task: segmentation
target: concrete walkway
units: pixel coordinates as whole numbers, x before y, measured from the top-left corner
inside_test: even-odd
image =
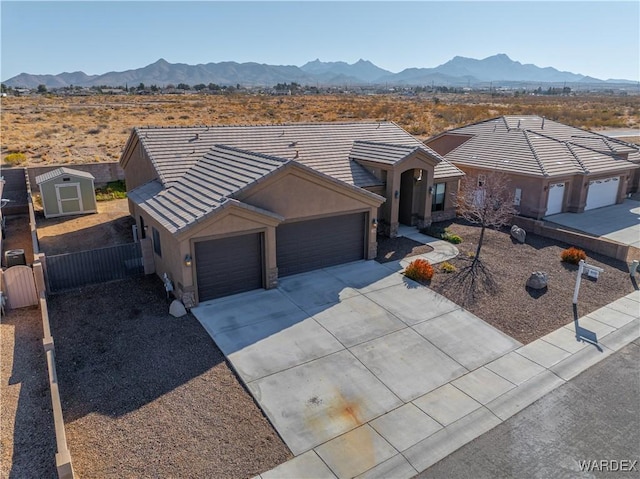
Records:
[[[419,255],[414,256],[398,261],[383,263],[385,267],[390,268],[395,271],[399,271],[405,269],[414,259],[421,258],[428,260],[432,264],[440,263],[456,257],[459,253],[458,249],[452,244],[446,241],[429,236],[420,233],[416,227],[411,227],[404,225],[400,225],[398,232],[398,236],[405,237],[424,244],[428,245],[433,248],[433,251]]]
[[[589,234],[606,238],[624,244],[640,248],[640,201],[626,199],[623,203],[587,211],[579,214],[573,213],[561,213],[543,218],[545,221],[578,230]]]

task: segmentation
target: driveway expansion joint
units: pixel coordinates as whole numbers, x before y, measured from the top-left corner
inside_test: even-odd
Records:
[[[434,464],[468,442],[491,429],[614,352],[640,337],[640,313],[624,324],[611,319],[640,304],[640,296],[637,292],[620,299],[621,304],[599,310],[600,317],[579,318],[578,322],[598,330],[596,345],[576,341],[575,324],[571,323],[527,345],[522,345],[457,305],[453,310],[432,291],[420,286],[413,288],[398,288],[398,278],[392,278],[396,285],[362,292],[371,285],[354,287],[334,276],[332,268],[326,268],[320,281],[305,282],[319,288],[328,287],[338,292],[338,302],[322,304],[312,317],[301,305],[305,295],[273,294],[259,296],[281,311],[302,311],[302,317],[292,324],[283,317],[281,329],[260,318],[260,312],[269,310],[269,304],[254,308],[256,316],[242,319],[249,326],[230,330],[217,322],[221,308],[235,308],[235,300],[228,299],[212,308],[192,309],[194,314],[217,343],[221,339],[228,351],[221,347],[233,369],[245,384],[296,458],[263,474],[264,478],[294,476],[302,456],[324,471],[319,477],[383,476],[388,477],[410,477]],[[403,326],[399,329],[377,331],[373,336],[345,347],[345,331],[336,330],[314,317],[321,312],[332,318],[332,309],[354,297],[362,297]],[[294,342],[287,331],[306,322],[313,325],[342,349],[324,354],[313,337],[305,336]],[[253,350],[269,345],[267,352],[276,347],[284,368],[254,380],[246,379],[252,367],[262,367],[266,357]],[[376,263],[361,262],[350,265],[356,277],[359,269],[373,275],[374,282],[395,274]],[[414,421],[428,430],[416,428],[406,431],[410,441],[399,442],[384,425],[395,418],[402,420],[403,427],[411,428]],[[349,439],[362,436],[371,438],[373,449],[366,451],[356,448],[351,455],[342,453],[341,448],[355,447]],[[228,335],[247,333],[269,326],[264,335],[252,333],[257,339],[247,345],[241,338],[229,339]],[[447,337],[457,326],[456,339],[467,346],[452,350]],[[484,376],[499,386],[498,391],[482,392]],[[424,320],[424,303],[433,305],[435,316]],[[452,413],[443,408],[455,398],[458,402]],[[241,306],[249,300],[246,294],[237,300]],[[340,288],[350,289],[349,295],[340,297]],[[394,308],[394,302],[405,306],[405,311]],[[433,367],[434,361],[444,361],[441,368]],[[371,320],[364,308],[364,323]],[[240,345],[239,349],[229,351],[229,345]],[[478,347],[478,337],[483,337],[482,348]],[[348,328],[357,322],[337,325]]]

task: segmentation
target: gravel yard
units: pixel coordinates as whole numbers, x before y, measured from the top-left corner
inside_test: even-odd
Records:
[[[50,393],[48,383],[47,363],[42,343],[43,334],[41,314],[38,306],[10,311],[0,322],[0,478],[57,478],[55,464],[56,445]]]
[[[192,477],[247,478],[270,469],[292,457],[289,451],[227,364],[222,354],[195,318],[191,315],[178,319],[169,316],[161,280],[153,276],[144,278],[97,285],[48,298],[52,332],[55,338],[60,389],[69,446],[76,471],[80,477]]]
[[[53,255],[93,249],[133,242],[132,225],[135,223],[128,210],[127,199],[97,202],[98,212],[91,214],[60,217],[46,219],[41,209],[36,211],[36,218],[40,248],[44,252],[49,255]]]
[[[525,344],[533,341],[573,321],[572,301],[577,271],[577,266],[561,262],[560,257],[562,251],[570,245],[528,233],[525,244],[521,244],[512,239],[508,231],[498,231],[487,229],[480,257],[492,274],[498,288],[495,294],[486,294],[465,308],[512,337]],[[586,251],[588,263],[601,267],[604,271],[596,282],[583,277],[578,303],[578,316],[581,317],[635,290],[624,262]],[[457,258],[449,261],[459,270],[469,263],[469,253],[475,253],[480,232],[480,227],[456,221],[441,224],[448,227],[451,232],[461,236],[463,241],[458,247],[460,254]],[[460,293],[460,289],[451,278],[457,273],[446,273],[436,266],[436,274],[428,286],[460,305],[464,299]],[[545,292],[528,291],[525,285],[530,274],[535,271],[546,271],[549,275],[549,286]]]

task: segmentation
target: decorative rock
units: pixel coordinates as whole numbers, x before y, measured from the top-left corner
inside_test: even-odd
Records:
[[[548,273],[539,271],[537,272],[533,272],[527,281],[526,286],[530,288],[538,290],[546,288],[548,284]]]
[[[174,317],[179,318],[187,314],[187,312],[184,306],[180,301],[176,300],[175,300],[170,304],[169,313]]]
[[[511,236],[521,243],[524,243],[526,238],[526,231],[516,225],[513,225],[511,229]]]

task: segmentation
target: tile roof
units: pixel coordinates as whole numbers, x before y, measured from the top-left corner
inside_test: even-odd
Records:
[[[348,158],[357,161],[364,161],[388,165],[392,165],[402,160],[408,156],[419,150],[424,151],[437,160],[438,162],[434,169],[434,179],[442,179],[447,177],[464,176],[463,172],[446,160],[439,154],[424,144],[420,145],[395,145],[377,142],[355,140]]]
[[[61,167],[42,174],[35,177],[36,184],[39,184],[61,176],[70,175],[90,179],[95,179],[95,177],[90,173],[83,171],[69,168],[65,167]]]
[[[132,201],[140,206],[172,233],[176,233],[196,222],[200,221],[217,209],[228,199],[238,194],[252,184],[286,165],[289,160],[241,150],[221,145],[215,145],[184,174],[175,180],[171,186],[166,189],[159,181],[153,181],[140,186],[129,192],[128,196]]]
[[[295,161],[243,150],[223,145],[215,145],[183,175],[166,188],[160,181],[155,180],[139,186],[128,193],[128,197],[170,232],[176,234],[184,230],[232,204],[284,220],[274,213],[241,202],[237,199],[246,189],[285,168],[294,167],[313,172],[329,181],[334,182],[380,201],[380,196],[355,186],[347,184]]]
[[[420,149],[420,145],[394,145],[385,143],[369,141],[363,141],[355,140],[349,154],[349,159],[356,161],[364,161],[392,165],[400,161]]]
[[[479,167],[487,169],[498,169],[511,173],[549,177],[577,174],[597,173],[631,168],[635,167],[634,163],[640,163],[640,149],[630,144],[596,133],[569,126],[537,116],[503,116],[448,131],[447,133],[472,135],[470,139],[443,156],[453,164]],[[628,154],[628,158],[624,159],[621,154]]]
[[[383,184],[376,177],[349,157],[354,141],[367,141],[399,146],[411,149],[421,148],[440,160],[440,156],[393,122],[353,122],[349,123],[313,123],[274,125],[195,127],[179,127],[173,128],[151,127],[136,128],[135,131],[156,169],[163,185],[170,185],[178,179],[202,157],[213,145],[220,144],[286,159],[294,159],[300,163],[347,183],[360,187],[377,186]],[[449,173],[463,174],[450,165],[443,165],[442,170]]]

